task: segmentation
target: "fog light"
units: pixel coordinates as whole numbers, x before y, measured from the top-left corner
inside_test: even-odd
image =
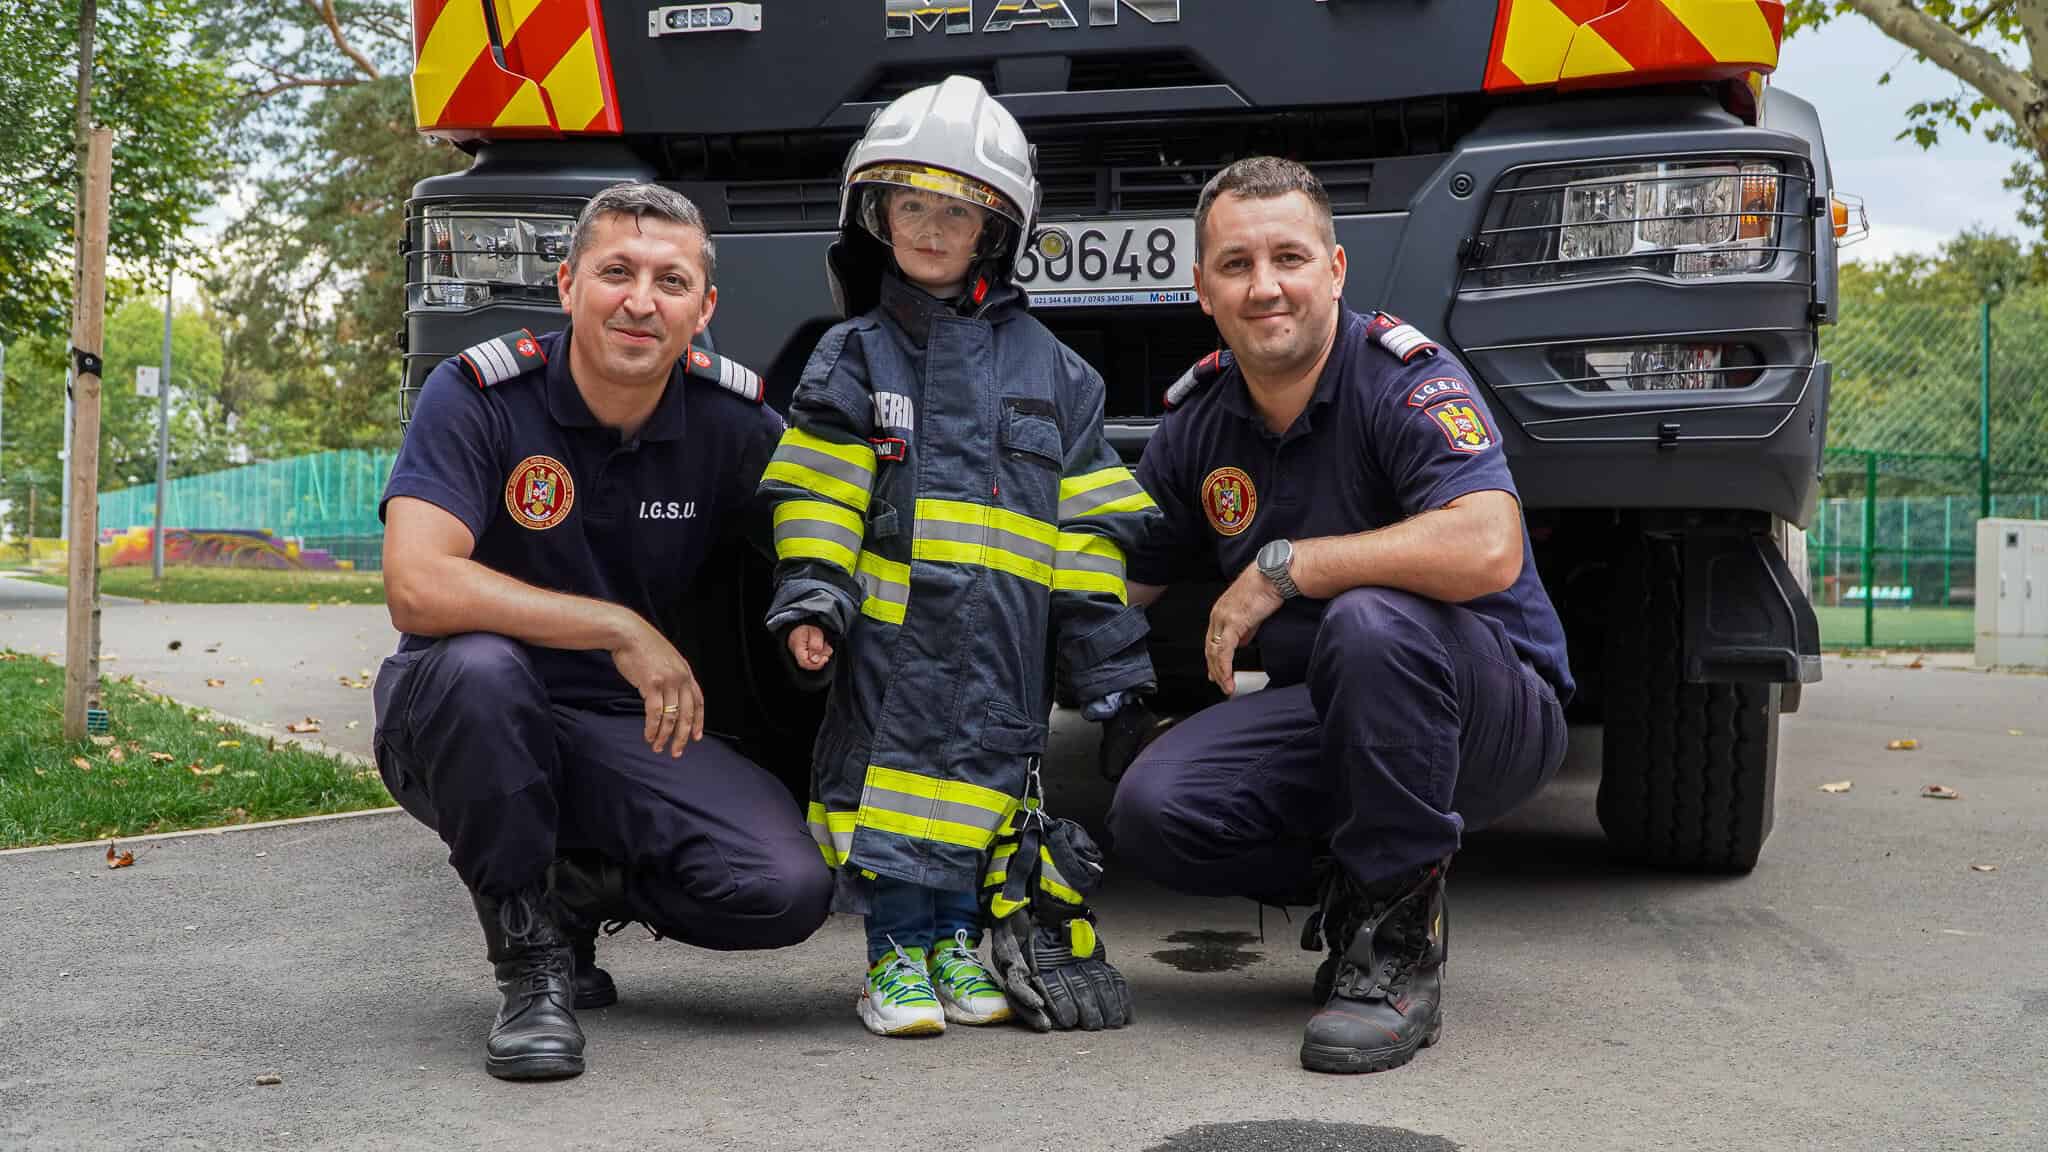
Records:
[[[1591,393],[1705,390],[1739,388],[1754,382],[1757,376],[1755,355],[1746,347],[1711,344],[1647,343],[1560,349],[1553,353],[1553,364],[1574,390]]]

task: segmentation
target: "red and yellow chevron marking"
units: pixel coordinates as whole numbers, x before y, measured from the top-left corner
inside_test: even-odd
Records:
[[[413,0],[415,65],[412,80],[417,127],[447,136],[550,136],[568,133],[618,133],[621,129],[598,0]],[[493,55],[486,3],[495,18],[505,65]]]
[[[1783,0],[1500,0],[1484,88],[1494,92],[1548,85],[1570,86],[1657,82],[1680,79],[1726,79],[1746,77],[1754,90],[1761,75],[1776,68],[1784,21]]]

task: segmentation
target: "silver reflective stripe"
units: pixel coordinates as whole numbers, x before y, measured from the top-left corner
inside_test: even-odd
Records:
[[[791,518],[778,522],[774,527],[774,539],[779,555],[785,555],[785,544],[806,540],[823,540],[844,548],[849,557],[858,556],[862,543],[861,535],[833,522],[808,518]]]
[[[969,524],[920,518],[917,527],[917,538],[927,540],[939,540],[969,544],[1006,551],[1051,568],[1055,561],[1055,549],[1047,544],[991,525]]]
[[[859,569],[858,576],[866,596],[900,607],[907,607],[910,589],[908,584],[890,579],[874,569],[872,565],[863,562]]]
[[[817,820],[809,820],[809,828],[815,842],[821,845],[828,845],[834,854],[833,863],[842,861],[850,854],[853,837],[852,831],[832,832],[825,823]]]
[[[1089,571],[1107,574],[1120,578],[1125,575],[1126,565],[1120,554],[1116,556],[1105,556],[1097,553],[1062,549],[1059,554],[1058,566],[1061,571]]]
[[[993,835],[1003,821],[1003,814],[967,804],[919,796],[880,787],[871,782],[863,793],[863,806],[890,811],[922,820],[932,818],[982,829]]]
[[[1064,521],[1082,517],[1091,511],[1117,501],[1144,494],[1144,490],[1138,481],[1134,477],[1114,482],[1061,500],[1058,515]]]
[[[865,491],[869,488],[872,478],[872,471],[833,456],[785,440],[773,455],[772,460],[786,462],[810,469]]]

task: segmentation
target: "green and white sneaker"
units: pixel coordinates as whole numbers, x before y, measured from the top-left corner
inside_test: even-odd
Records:
[[[976,944],[964,928],[957,931],[953,939],[939,944],[931,954],[929,965],[930,975],[946,1020],[965,1025],[983,1025],[1003,1022],[1012,1018],[1013,1010],[1002,990],[976,954]]]
[[[858,1003],[858,1011],[863,1024],[873,1033],[886,1038],[943,1034],[946,1018],[926,970],[927,956],[925,948],[895,946],[869,970]]]

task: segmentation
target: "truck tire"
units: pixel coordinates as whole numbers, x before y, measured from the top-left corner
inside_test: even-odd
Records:
[[[1773,683],[1686,683],[1682,678],[1683,639],[1680,552],[1677,542],[1644,540],[1624,557],[1618,573],[1606,647],[1603,767],[1597,802],[1599,820],[1611,845],[1622,856],[1660,869],[1701,873],[1746,873],[1753,869],[1773,824],[1781,685]]]

